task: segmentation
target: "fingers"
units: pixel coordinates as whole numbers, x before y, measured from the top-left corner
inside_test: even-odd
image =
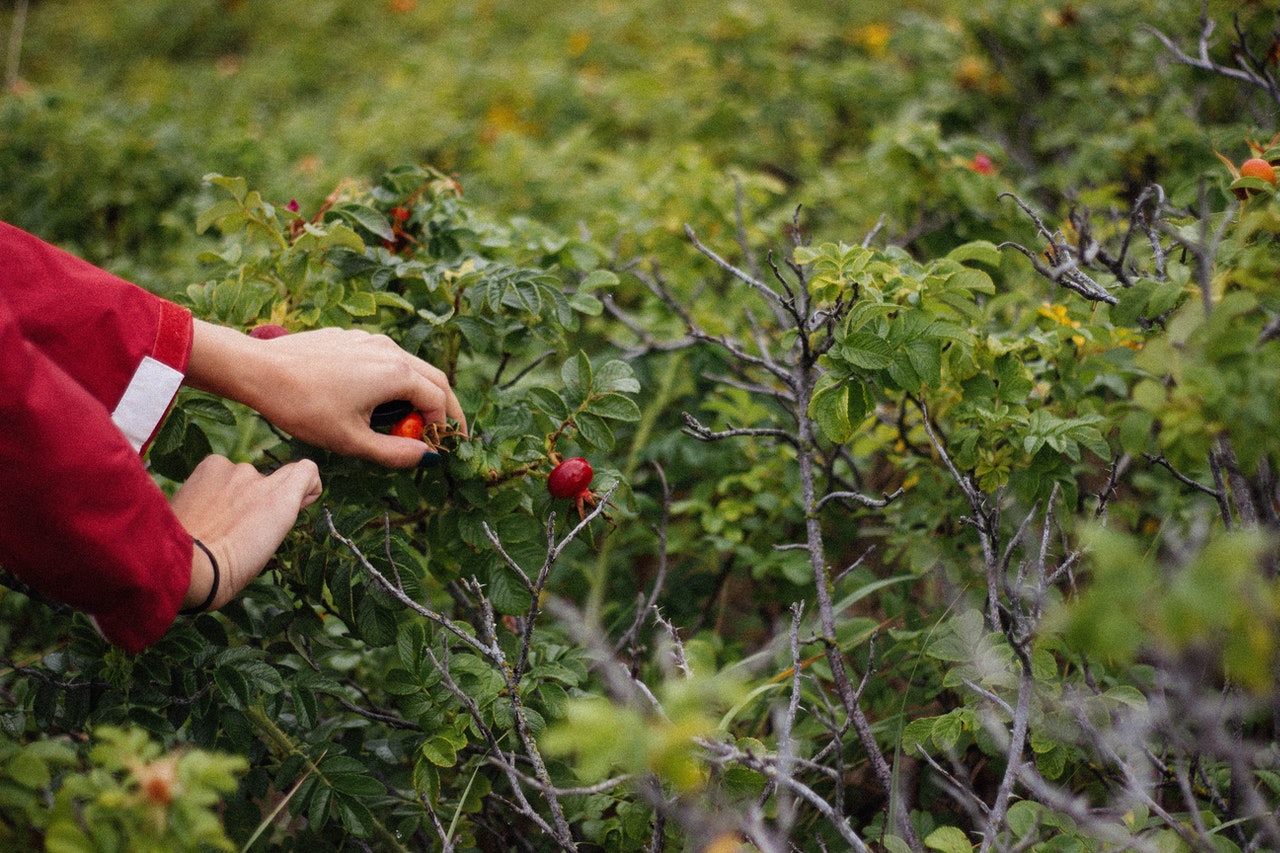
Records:
[[[444,424],[446,418],[452,418],[459,424],[459,429],[464,436],[467,434],[467,424],[464,412],[444,372],[432,364],[409,356],[414,360],[410,363],[422,381],[414,384],[418,394],[409,398],[423,415],[426,420]]]
[[[315,462],[308,458],[294,462],[285,464],[268,476],[268,480],[276,480],[281,491],[282,503],[287,506],[295,504],[299,510],[311,505],[320,497],[323,488],[318,468]]]
[[[170,506],[186,530],[211,550],[221,567],[221,580],[213,609],[227,603],[260,573],[294,525],[301,509],[315,502],[321,494],[322,485],[317,466],[310,459],[285,464],[267,476],[246,463],[236,464],[222,456],[212,455],[201,462],[171,500]],[[194,577],[195,570],[208,571],[203,561],[197,558],[193,567],[192,585],[199,600],[211,581]]]
[[[420,439],[381,434],[365,427],[350,448],[350,455],[365,459],[392,468],[406,468],[421,464],[435,453],[435,448],[430,444]]]

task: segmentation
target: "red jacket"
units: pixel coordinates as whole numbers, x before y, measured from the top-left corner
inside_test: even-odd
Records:
[[[175,398],[190,357],[193,321],[188,311],[0,222],[0,564],[40,592],[90,614],[107,639],[134,653],[158,639],[171,626],[189,584],[193,544],[140,459]]]

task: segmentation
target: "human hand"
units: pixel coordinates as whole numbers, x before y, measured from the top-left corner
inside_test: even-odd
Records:
[[[222,456],[212,455],[202,461],[174,495],[169,504],[187,532],[210,549],[220,568],[219,589],[208,609],[216,609],[229,602],[262,571],[296,521],[300,510],[318,500],[322,488],[317,465],[308,459],[290,463],[265,476],[249,464],[236,464]],[[194,549],[191,582],[182,606],[186,609],[204,602],[213,581],[212,566],[199,548]]]
[[[197,321],[188,384],[249,404],[279,428],[304,441],[346,455],[367,459],[392,467],[409,467],[420,463],[426,449],[421,441],[373,432],[368,420],[377,405],[396,399],[408,400],[429,422],[443,424],[452,417],[465,435],[466,419],[444,372],[406,352],[388,337],[352,329],[330,328],[307,331],[267,340],[255,340],[232,330]]]

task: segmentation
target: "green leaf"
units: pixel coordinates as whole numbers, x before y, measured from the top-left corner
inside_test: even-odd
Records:
[[[940,853],[971,853],[973,846],[969,841],[963,830],[956,827],[946,826],[941,826],[931,832],[924,840],[924,844],[928,849],[940,851]]]
[[[976,262],[995,267],[1000,266],[1003,256],[998,246],[990,241],[980,240],[963,244],[948,252],[947,258],[961,263]]]
[[[546,414],[555,421],[564,421],[569,415],[570,409],[561,396],[551,389],[540,386],[533,386],[526,391],[527,398],[532,406]]]
[[[616,393],[609,393],[596,396],[589,400],[586,407],[586,411],[603,418],[628,422],[638,421],[642,415],[637,404],[629,398]]]
[[[641,389],[640,383],[635,377],[633,368],[625,361],[615,359],[606,362],[597,368],[593,379],[595,391],[599,393],[615,392],[624,393],[638,393]]]
[[[4,766],[5,773],[18,784],[33,790],[48,785],[52,777],[47,765],[27,749],[15,753]]]
[[[1029,800],[1019,800],[1010,806],[1007,815],[1006,822],[1011,832],[1019,839],[1029,837],[1039,826],[1044,808],[1042,804]]]
[[[964,733],[964,728],[960,711],[953,711],[936,719],[933,726],[931,735],[934,743],[940,750],[947,752],[955,748]]]
[[[343,797],[337,797],[336,800],[339,817],[344,828],[354,836],[362,838],[367,837],[372,834],[375,820],[369,809],[360,801]]]
[[[457,764],[457,751],[453,744],[441,736],[436,735],[424,742],[420,748],[422,756],[432,764],[439,767],[450,768]]]
[[[374,777],[367,775],[367,771],[359,773],[348,773],[329,775],[328,780],[334,791],[352,796],[368,798],[377,797],[386,793],[386,787]]]
[[[196,220],[195,226],[197,234],[203,234],[213,225],[226,216],[241,213],[242,209],[240,202],[235,199],[224,199],[199,214]]]
[[[514,570],[501,562],[491,568],[487,593],[495,611],[501,614],[517,615],[527,612],[530,604],[530,595],[526,586],[516,577]]]
[[[846,381],[814,392],[808,407],[808,416],[816,420],[822,431],[830,441],[839,444],[845,443],[852,437],[854,428],[849,412],[850,400],[850,382]]]
[[[377,311],[378,303],[373,293],[360,291],[350,294],[341,304],[341,308],[354,317],[363,317],[375,315]]]
[[[580,286],[582,290],[592,290],[600,288],[614,286],[619,283],[619,278],[616,273],[603,269],[596,269],[587,275]]]
[[[912,849],[905,840],[898,836],[889,834],[882,837],[882,843],[888,853],[913,853]]]
[[[413,786],[416,793],[434,806],[438,800],[440,789],[440,777],[436,764],[424,757],[415,762],[413,776]]]
[[[236,424],[235,416],[227,405],[220,400],[208,397],[192,396],[182,403],[183,412],[188,415],[193,415],[216,423],[230,426]]]
[[[220,187],[232,195],[236,202],[243,202],[248,192],[248,185],[246,179],[242,177],[229,177],[214,173],[208,173],[203,178],[204,182]]]
[[[993,280],[986,272],[974,269],[965,269],[949,277],[947,281],[947,287],[954,289],[959,289],[986,294],[993,294],[997,291]]]
[[[603,303],[596,297],[588,293],[579,292],[572,295],[567,299],[572,308],[580,313],[590,316],[600,316],[603,312]]]
[[[232,666],[221,666],[214,670],[214,681],[222,695],[229,705],[238,710],[243,710],[248,706],[250,694],[249,683],[242,673]]]
[[[308,807],[307,812],[308,822],[318,830],[328,822],[329,810],[333,795],[332,789],[322,783],[314,786],[314,794]]]
[[[844,339],[840,348],[841,357],[856,367],[866,370],[877,370],[886,368],[893,364],[893,347],[878,335],[858,332],[850,335]]]
[[[613,447],[615,440],[613,432],[607,423],[599,417],[589,412],[582,412],[575,417],[575,425],[582,440],[595,448],[606,450]]]
[[[385,291],[378,291],[374,293],[375,300],[378,306],[398,308],[407,312],[411,312],[415,310],[415,306],[405,298],[396,293]]]
[[[592,391],[592,368],[588,358],[584,352],[579,351],[579,353],[566,361],[561,370],[561,378],[565,385],[576,392],[579,397],[584,397]]]
[[[376,210],[365,205],[350,203],[346,203],[333,206],[330,211],[364,228],[381,239],[390,241],[395,239],[395,233],[386,217]]]

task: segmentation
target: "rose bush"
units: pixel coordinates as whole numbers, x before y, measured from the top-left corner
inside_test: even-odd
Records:
[[[1154,2],[1074,4],[991,1],[838,20],[823,4],[688,9],[673,30],[659,3],[583,17],[550,7],[536,33],[500,3],[465,12],[403,2],[377,10],[338,1],[299,21],[276,4],[159,3],[130,5],[107,37],[31,13],[31,76],[82,87],[64,103],[40,84],[0,100],[0,207],[158,282],[202,317],[240,329],[357,326],[384,333],[444,369],[460,393],[470,433],[428,435],[439,464],[396,473],[305,447],[246,410],[186,391],[150,452],[152,472],[169,488],[212,450],[265,467],[308,455],[320,464],[327,491],[239,602],[176,626],[161,643],[133,658],[106,647],[85,620],[5,592],[0,826],[17,845],[61,849],[201,842],[226,849],[676,850],[1244,850],[1280,848],[1274,726],[1280,603],[1276,574],[1280,210],[1272,184],[1229,166],[1267,152],[1276,106],[1273,20],[1258,10]],[[129,116],[264,115],[282,88],[297,106],[271,146],[221,126],[207,140],[161,137],[146,157],[119,157],[84,126],[112,119],[83,93],[136,84],[191,97],[139,101]],[[49,64],[50,47],[107,56],[169,12],[173,65],[101,66],[102,84]],[[97,152],[76,186],[94,200],[76,220],[73,199],[28,166],[41,150],[74,150]],[[342,35],[355,57],[408,56],[429,31],[438,50],[396,66],[354,66],[314,47]],[[595,470],[560,489],[555,462],[581,456]],[[111,214],[133,184],[150,188],[133,217]],[[162,163],[179,187],[130,180]],[[203,61],[179,35],[213,33]],[[194,160],[224,174],[175,177]],[[372,116],[367,122],[335,122],[336,108]],[[475,43],[510,48],[478,63]]]

